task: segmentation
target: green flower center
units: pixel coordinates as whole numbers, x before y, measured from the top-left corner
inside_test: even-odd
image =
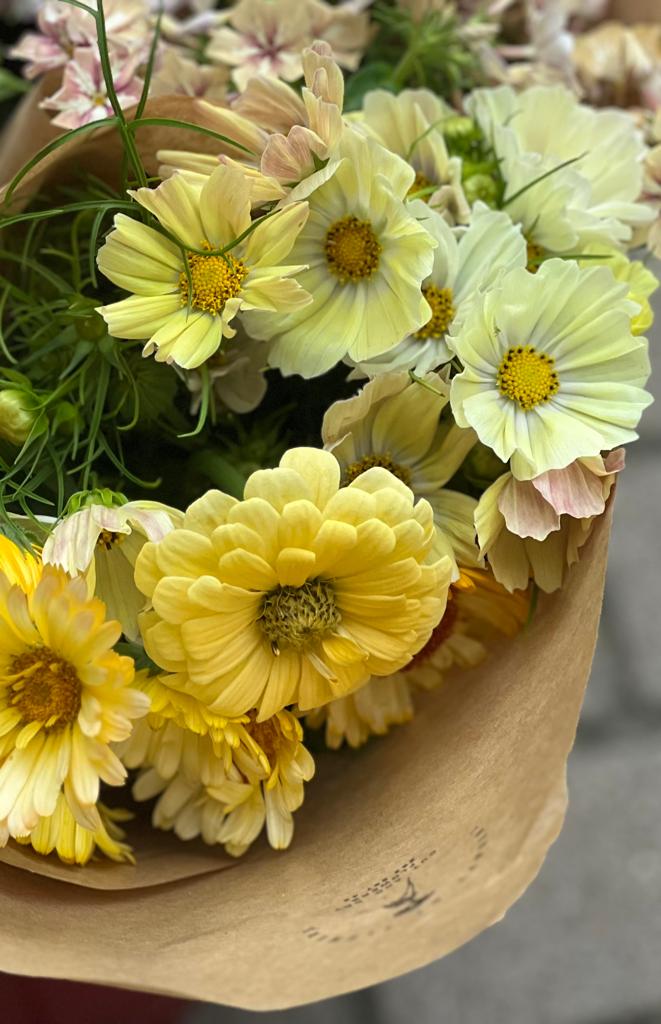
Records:
[[[75,721],[81,709],[82,685],[74,667],[46,646],[39,646],[31,649],[13,658],[9,665],[8,679],[12,693],[11,702],[17,709],[26,723],[38,721],[44,723],[47,728],[59,729]]]
[[[544,353],[538,353],[533,345],[509,347],[502,360],[497,373],[496,383],[502,395],[518,403],[521,409],[528,411],[540,404],[547,402],[559,389],[558,375],[554,368],[554,359]]]
[[[276,587],[264,597],[259,622],[264,633],[270,641],[273,652],[277,655],[283,647],[290,647],[302,651],[312,646],[333,630],[342,618],[336,606],[333,590],[326,581],[317,580],[307,582],[298,587],[289,585]]]
[[[217,315],[222,311],[227,301],[239,295],[248,270],[244,263],[230,255],[222,256],[206,256],[199,253],[188,252],[187,256],[191,282],[184,270],[179,276],[179,284],[182,306],[190,304],[193,309]],[[200,248],[211,250],[211,245],[205,240]]]
[[[328,229],[325,245],[325,253],[329,270],[344,284],[350,281],[354,283],[371,277],[379,265],[379,260],[382,249],[369,221],[360,221],[352,214],[337,221]]]
[[[453,304],[453,293],[449,287],[439,288],[431,284],[422,287],[422,292],[432,311],[432,315],[428,322],[415,333],[415,337],[422,341],[431,338],[440,338],[444,336],[456,314],[456,310]]]

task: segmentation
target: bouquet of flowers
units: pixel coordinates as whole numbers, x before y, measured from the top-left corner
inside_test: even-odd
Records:
[[[588,107],[565,85],[488,86],[483,49],[495,35],[489,20],[440,5],[383,5],[369,17],[365,4],[244,0],[218,12],[206,3],[152,12],[144,0],[57,0],[40,6],[37,25],[12,50],[39,84],[26,94],[5,137],[0,218],[0,860],[3,969],[124,983],[258,1007],[304,1002],[408,969],[449,950],[501,916],[534,875],[563,818],[564,771],[596,635],[608,532],[608,499],[645,406],[653,274],[630,250],[644,244],[656,214],[643,183],[650,147],[629,113]],[[64,950],[50,944],[65,912],[74,935]],[[254,955],[267,952],[269,964],[254,978]]]

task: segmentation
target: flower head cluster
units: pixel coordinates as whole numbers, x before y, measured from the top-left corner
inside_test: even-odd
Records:
[[[121,631],[118,622],[106,621],[103,603],[88,596],[85,581],[68,577],[63,570],[43,565],[0,536],[0,818],[2,835],[25,839],[38,829],[36,845],[48,845],[47,831],[55,845],[66,820],[94,833],[105,833],[97,806],[100,782],[121,786],[127,773],[110,745],[129,736],[133,720],[144,715],[149,701],[134,686],[134,661],[112,651]]]

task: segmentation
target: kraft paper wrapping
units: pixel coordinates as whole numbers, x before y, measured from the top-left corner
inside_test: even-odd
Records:
[[[413,970],[452,951],[501,918],[536,875],[563,822],[566,804],[566,767],[594,649],[602,599],[611,510],[595,524],[596,528],[562,592],[541,600],[532,623],[515,641],[501,646],[481,668],[452,677],[440,690],[421,699],[415,720],[358,750],[319,756],[317,774],[296,817],[296,834],[290,851],[277,854],[261,841],[238,861],[217,850],[149,830],[144,822],[127,826],[139,860],[135,867],[99,862],[80,870],[13,845],[0,855],[0,971],[102,983],[258,1009],[284,1008],[347,992]],[[36,167],[19,189],[17,204],[86,168],[111,180],[117,174],[120,146],[115,131],[101,129],[90,138],[75,140]],[[213,152],[216,143],[173,130],[149,129],[137,137],[149,171],[156,170],[156,148],[188,148],[199,142]],[[147,115],[196,119],[193,100],[165,98],[149,104]],[[0,180],[7,180],[7,166],[0,161]]]
[[[610,510],[598,523],[563,591],[541,601],[531,625],[514,641],[502,646],[481,668],[452,677],[440,691],[426,695],[413,721],[360,750],[323,755],[296,821],[296,832],[291,850],[276,854],[262,842],[236,862],[213,850],[195,849],[209,873],[182,877],[189,847],[170,835],[153,835],[146,860],[136,842],[137,867],[57,868],[57,873],[79,884],[53,879],[53,862],[26,855],[25,871],[9,850],[0,864],[0,969],[14,973],[105,983],[256,1009],[285,1008],[370,985],[424,965],[448,953],[500,919],[533,880],[562,825],[566,804],[566,764],[594,651],[602,598],[610,523]]]

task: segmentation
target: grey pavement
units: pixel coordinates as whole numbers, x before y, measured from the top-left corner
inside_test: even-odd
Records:
[[[282,1013],[256,1014],[220,1007],[196,1005],[189,1010],[184,1024],[371,1024],[661,1024],[661,615],[659,532],[661,524],[661,472],[658,458],[661,430],[661,295],[655,301],[658,320],[651,338],[651,358],[656,369],[651,386],[660,398],[643,419],[640,441],[629,448],[627,468],[618,488],[604,609],[597,652],[569,772],[570,804],[566,823],[537,880],[501,922],[447,958],[414,973],[354,995]]]

